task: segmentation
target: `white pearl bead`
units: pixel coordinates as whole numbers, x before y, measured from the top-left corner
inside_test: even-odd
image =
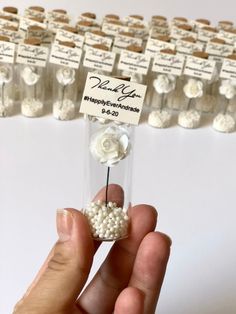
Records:
[[[117,207],[116,203],[109,202],[107,207],[104,202],[99,201],[93,202],[86,207],[85,214],[90,224],[93,237],[106,240],[115,240],[125,236],[127,233],[128,222],[129,218],[126,213],[126,210],[120,207]]]

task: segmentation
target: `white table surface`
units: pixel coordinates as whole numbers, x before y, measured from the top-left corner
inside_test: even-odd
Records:
[[[204,126],[196,130],[186,130],[176,126],[163,130],[157,130],[141,124],[137,129],[133,173],[133,203],[149,203],[157,206],[159,213],[158,229],[169,234],[173,240],[172,253],[158,308],[158,314],[236,314],[236,254],[235,245],[236,227],[235,185],[236,179],[236,134],[221,134],[212,130],[205,122]],[[81,204],[83,179],[83,155],[84,123],[81,118],[70,122],[55,121],[51,116],[34,119],[28,119],[20,116],[0,120],[0,293],[1,297],[0,314],[10,314],[14,304],[21,296],[39,268],[56,238],[54,218],[56,209],[68,206],[79,208]],[[97,254],[93,274],[109,248],[108,243],[104,245]]]

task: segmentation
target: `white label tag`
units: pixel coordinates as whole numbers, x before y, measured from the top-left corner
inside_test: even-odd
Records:
[[[160,19],[156,19],[152,21],[151,22],[151,26],[156,27],[168,28],[168,22],[166,20]]]
[[[184,37],[194,37],[192,38],[197,39],[197,33],[195,33],[191,31],[184,30],[174,26],[173,28],[172,26],[171,33],[171,37],[173,37],[175,39],[180,39]]]
[[[114,52],[104,51],[100,49],[96,49],[91,47],[87,47],[85,55],[83,65],[86,67],[94,69],[108,72],[112,72],[116,56]]]
[[[14,62],[15,48],[15,44],[13,43],[8,42],[0,41],[0,62],[8,63],[13,64]]]
[[[128,71],[137,73],[141,74],[146,75],[148,71],[150,62],[150,57],[144,54],[123,50],[121,53],[118,66],[118,69]]]
[[[92,26],[89,26],[77,24],[76,27],[78,30],[78,31],[86,33],[85,32],[93,31],[91,30],[96,30],[96,27]]]
[[[223,63],[224,59],[224,57],[217,56],[209,55],[209,58],[207,59],[212,60],[218,63]]]
[[[206,26],[206,24],[199,22],[195,20],[189,20],[189,24],[194,27],[194,28],[198,30],[198,29]]]
[[[18,28],[18,23],[16,22],[7,20],[3,18],[0,18],[0,27],[14,27]]]
[[[144,37],[148,36],[148,29],[146,27],[142,28],[129,26],[129,30],[128,31],[132,33],[135,37],[142,38],[146,38]]]
[[[88,21],[94,23],[98,24],[97,23],[97,21],[95,19],[84,16],[83,17],[82,15],[78,17],[77,22],[84,21]]]
[[[116,52],[120,53],[122,49],[126,49],[129,45],[133,45],[142,46],[142,39],[140,38],[131,37],[118,34],[115,38],[114,41],[113,47],[113,51]]]
[[[57,22],[53,21],[49,21],[48,25],[48,29],[55,34],[59,28],[60,29],[61,29],[66,26],[70,26],[66,23]]]
[[[230,23],[220,22],[218,24],[218,28],[224,30],[230,30],[234,28],[234,25]]]
[[[234,49],[234,47],[229,45],[224,45],[216,43],[209,42],[206,47],[206,52],[209,54],[214,56],[225,57],[233,53]]]
[[[182,20],[174,19],[171,21],[171,25],[174,26],[179,26],[185,24],[189,24],[189,23],[188,19],[187,21],[183,20],[185,21]]]
[[[215,68],[216,62],[212,60],[207,60],[200,58],[192,56],[188,56],[186,62],[184,70],[184,74],[190,76],[208,80],[211,80]]]
[[[184,61],[185,63],[185,57],[184,57],[180,55],[174,55],[163,53],[158,53],[154,59],[152,71],[155,72],[167,74],[171,74],[177,76],[181,76],[183,71]]]
[[[165,42],[149,37],[146,47],[145,54],[151,56],[151,57],[155,57],[155,55],[159,52],[164,49],[169,49],[174,50],[175,48],[175,44],[167,42]]]
[[[235,34],[231,32],[229,32],[225,30],[219,30],[221,31],[217,34],[217,38],[219,38],[225,40],[226,43],[230,45],[234,45],[234,44],[236,41],[236,34]]]
[[[212,39],[216,37],[217,35],[217,33],[216,32],[212,32],[201,28],[199,28],[198,33],[198,40],[203,42],[207,42]]]
[[[142,22],[144,21],[137,18],[130,16],[128,16],[124,18],[124,22],[128,23],[129,24],[143,25],[144,22]]]
[[[171,33],[170,32],[169,28],[161,27],[157,27],[155,26],[151,28],[149,33],[151,37],[156,37],[164,35],[168,35],[167,36]]]
[[[184,40],[179,39],[176,43],[176,49],[178,53],[187,54],[191,54],[195,51],[203,51],[204,45],[200,43],[196,43],[188,42]]]
[[[49,51],[47,47],[38,46],[23,44],[19,44],[17,54],[16,62],[20,64],[24,64],[42,67],[45,67],[47,62],[48,54]]]
[[[5,29],[0,29],[0,34],[1,36],[5,36],[9,38],[11,42],[15,43],[16,44],[17,44],[24,41],[26,33],[25,32],[17,31],[13,31]]]
[[[84,36],[83,36],[79,34],[75,34],[71,32],[69,32],[63,29],[58,29],[56,35],[55,40],[56,42],[61,41],[67,41],[74,42],[77,48],[82,48],[83,46],[84,40]]]
[[[47,19],[50,20],[61,19],[59,18],[64,19],[69,19],[70,21],[70,18],[68,14],[61,13],[52,11],[48,11],[50,12],[47,12]]]
[[[220,78],[226,79],[230,79],[235,80],[236,78],[236,60],[225,59],[223,63],[220,75]]]
[[[78,48],[72,48],[61,45],[54,43],[52,46],[51,52],[49,60],[50,63],[59,65],[71,68],[77,69],[79,68],[82,52],[82,50]]]
[[[130,124],[138,125],[141,114],[146,91],[146,86],[139,84],[101,75],[99,75],[92,73],[88,73],[80,110],[80,112],[90,115]]]
[[[42,41],[44,37],[44,35],[46,32],[46,30],[44,29],[40,30],[36,30],[28,29],[27,32],[27,37],[29,38],[33,37],[41,40]]]
[[[43,19],[45,18],[45,14],[46,13],[35,10],[29,9],[25,9],[24,13],[25,17],[31,17]]]
[[[102,36],[95,34],[94,34],[90,32],[86,32],[85,37],[85,47],[92,46],[96,44],[99,44],[107,46],[110,50],[113,40],[111,38]]]
[[[28,18],[22,17],[20,21],[19,28],[19,30],[26,32],[30,26],[38,26],[44,29],[46,29],[46,25],[43,23],[38,22]]]
[[[109,35],[116,36],[118,33],[123,32],[128,32],[129,30],[130,29],[126,26],[113,24],[111,23],[104,22],[102,26],[102,31]]]

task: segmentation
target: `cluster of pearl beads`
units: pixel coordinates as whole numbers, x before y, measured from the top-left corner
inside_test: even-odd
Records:
[[[127,236],[129,219],[127,215],[126,210],[121,207],[118,207],[116,203],[110,202],[106,205],[105,202],[98,200],[98,201],[90,203],[84,211],[85,216],[87,217],[90,225],[93,238],[100,240],[113,241]]]

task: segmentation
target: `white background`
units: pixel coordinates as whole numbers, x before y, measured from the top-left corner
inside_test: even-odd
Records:
[[[149,203],[157,206],[159,213],[159,222],[158,229],[169,234],[173,241],[172,252],[167,274],[158,309],[158,314],[236,314],[236,273],[235,230],[236,134],[220,134],[212,130],[209,124],[204,122],[202,127],[196,130],[185,130],[175,126],[165,130],[156,130],[144,125],[137,128],[133,174],[133,203]],[[71,207],[79,208],[81,204],[83,185],[83,152],[84,124],[82,118],[66,123],[56,121],[50,116],[37,119],[29,119],[18,116],[0,120],[0,296],[0,314],[10,314],[14,303],[20,298],[45,258],[56,237],[54,220],[56,208]],[[95,11],[100,15],[107,13],[116,13],[124,15],[130,13],[144,14],[147,18],[154,14],[163,14],[170,17],[180,15],[194,18],[201,17],[208,17],[213,20],[234,18],[234,2],[229,0],[216,5],[216,1],[182,1],[174,2],[170,0],[156,1],[98,1],[71,2],[68,8],[68,1],[57,1],[56,8],[66,8],[71,12]],[[93,273],[105,255],[108,248],[105,244],[96,257]],[[31,5],[32,1],[19,1],[18,4],[23,7]],[[45,5],[46,1],[37,1],[37,5]],[[1,1],[2,6],[12,4],[6,1]],[[50,1],[50,8],[55,8],[54,1]]]

